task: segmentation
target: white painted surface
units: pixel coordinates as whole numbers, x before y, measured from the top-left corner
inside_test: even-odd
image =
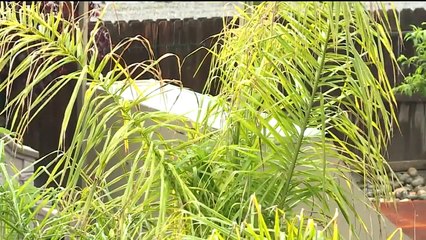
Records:
[[[167,112],[178,115],[184,116],[193,122],[199,122],[203,119],[208,119],[209,126],[214,129],[220,129],[224,126],[226,119],[226,114],[224,111],[209,113],[209,105],[210,106],[216,103],[216,98],[211,96],[200,94],[187,89],[168,84],[161,87],[160,82],[156,80],[150,79],[137,82],[138,90],[132,88],[128,88],[123,92],[122,97],[128,100],[135,100],[138,96],[137,92],[140,91],[142,95],[148,98],[142,102],[144,108],[157,110],[158,111]],[[276,127],[277,132],[286,137],[286,135],[279,125],[275,118],[270,118],[269,124]],[[316,136],[321,132],[318,130],[313,128],[309,128],[304,131],[304,136]],[[295,127],[300,134],[300,127],[295,125]],[[261,114],[265,119],[269,119],[267,115]],[[266,130],[265,134],[270,133]]]
[[[133,2],[125,1],[110,1],[103,3],[97,2],[106,7],[106,12],[102,20],[115,22],[121,20],[125,21],[136,20],[144,20],[149,19],[153,20],[160,19],[172,19],[195,18],[201,18],[205,17],[207,18],[229,16],[234,16],[237,12],[234,6],[242,6],[242,2],[234,1],[156,1],[131,1]]]
[[[133,88],[127,88],[121,95],[124,99],[131,100],[135,100],[138,96],[138,91],[147,98],[142,103],[144,108],[152,109],[158,111],[166,112],[187,117],[191,122],[199,122],[199,117],[205,117],[209,104],[214,104],[215,98],[213,97],[197,93],[193,91],[168,84],[161,87],[160,81],[154,80],[144,80],[138,81],[137,85],[139,89],[137,90]],[[210,122],[210,128],[219,129],[223,125],[224,117],[220,118],[218,113],[217,115],[212,114]]]
[[[106,7],[106,11],[103,20],[112,22],[119,21],[144,20],[149,19],[153,20],[160,19],[172,19],[195,18],[205,18],[229,16],[234,16],[238,14],[236,7],[242,8],[245,1],[162,1],[94,1],[102,6]],[[397,10],[401,10],[406,8],[411,9],[422,8],[426,8],[426,2],[422,1],[386,1],[388,2],[381,2],[389,9],[393,3]],[[366,8],[370,8],[374,6],[374,2],[365,1]]]
[[[39,155],[38,151],[35,150],[27,146],[21,145],[15,142],[11,137],[2,135],[1,137],[4,141],[4,162],[6,166],[9,176],[15,176],[16,178],[21,184],[27,180],[34,172],[34,162],[38,159]],[[3,184],[3,177],[0,173],[0,184]]]
[[[413,10],[417,8],[425,8],[426,6],[426,2],[424,1],[397,1],[393,2],[383,2],[384,3],[386,7],[390,8],[391,7],[391,3],[395,4],[394,5],[397,10],[408,9],[413,9]]]

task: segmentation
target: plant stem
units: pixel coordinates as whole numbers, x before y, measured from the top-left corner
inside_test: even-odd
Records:
[[[288,191],[290,186],[290,181],[293,176],[296,164],[304,136],[304,132],[306,131],[313,103],[318,86],[322,70],[325,64],[325,59],[327,48],[327,44],[329,40],[331,32],[330,21],[328,24],[328,28],[323,48],[322,53],[320,60],[320,65],[316,72],[313,89],[312,90],[312,94],[310,97],[307,110],[303,120],[303,124],[302,124],[300,133],[297,140],[296,147],[296,151],[292,160],[291,159],[291,164],[289,170],[289,174],[284,186],[284,191],[285,195],[282,204],[286,201],[288,195]]]

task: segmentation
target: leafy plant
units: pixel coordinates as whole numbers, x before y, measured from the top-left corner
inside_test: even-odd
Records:
[[[412,41],[415,52],[414,56],[408,58],[404,55],[401,55],[397,60],[403,65],[401,66],[406,67],[409,69],[414,69],[414,72],[410,72],[404,79],[404,81],[400,86],[395,87],[395,91],[400,92],[406,94],[410,96],[415,93],[419,93],[422,95],[426,96],[426,82],[425,78],[426,74],[426,30],[421,27],[412,26],[413,29],[412,32],[407,33],[403,40],[408,41]],[[422,26],[426,24],[423,22]]]
[[[247,228],[247,234],[242,236],[238,235],[237,239],[265,239],[269,240],[276,239],[292,239],[315,240],[320,240],[331,239],[336,240],[342,237],[339,232],[338,225],[336,219],[338,216],[338,211],[336,211],[335,215],[327,225],[320,230],[318,226],[313,219],[306,216],[303,210],[296,216],[288,220],[285,216],[285,213],[279,209],[267,209],[274,214],[274,228],[268,228],[263,215],[264,210],[262,210],[254,194],[251,198],[250,211],[252,215],[249,219],[240,226],[235,226],[235,231],[241,231],[241,228]],[[399,239],[403,239],[402,229],[398,228],[388,236],[387,240],[390,240],[395,238]],[[216,231],[214,231],[207,239],[211,240],[214,239],[221,240],[226,238]],[[330,228],[332,229],[331,234],[325,232]]]
[[[219,54],[215,55],[209,87],[214,82],[221,82],[221,98],[228,100],[221,106],[230,113],[223,138],[227,145],[233,144],[258,148],[258,153],[267,153],[256,162],[255,166],[267,169],[281,169],[267,178],[259,180],[263,189],[246,190],[257,192],[261,202],[272,200],[289,209],[299,202],[327,192],[335,193],[332,189],[338,188],[332,174],[340,175],[346,171],[354,171],[374,180],[376,184],[385,189],[385,180],[378,180],[378,175],[385,175],[386,162],[381,154],[391,134],[391,122],[395,117],[394,110],[385,108],[385,104],[394,104],[395,100],[384,69],[381,49],[389,53],[394,62],[389,35],[385,33],[386,19],[382,19],[384,25],[374,22],[360,3],[343,4],[335,2],[330,4],[316,3],[283,4],[279,3],[261,4],[251,16],[242,14],[246,18],[243,25],[236,28],[227,28],[217,46]],[[346,194],[338,194],[331,197],[340,203],[346,203]],[[320,129],[320,133],[313,138],[306,135],[309,128]],[[326,159],[335,157],[344,165],[334,165]],[[328,203],[320,200],[315,204],[324,204],[323,210]],[[378,72],[377,77],[370,71],[374,67]],[[232,152],[237,156],[243,156],[241,152]],[[309,187],[304,184],[309,178]],[[379,41],[371,41],[376,36]],[[252,177],[245,181],[255,181]],[[270,119],[277,119],[272,124]]]
[[[105,52],[96,41],[101,35],[108,46],[107,35],[97,33],[104,30],[98,20],[86,46],[77,20],[63,18],[61,8],[56,12],[43,12],[38,4],[24,5],[17,10],[14,2],[0,5],[0,68],[8,70],[8,76],[0,86],[0,90],[7,90],[24,75],[28,76],[25,88],[15,96],[9,96],[5,109],[11,127],[20,138],[30,122],[51,99],[68,83],[75,86],[63,118],[59,150],[47,183],[30,197],[39,201],[36,208],[48,208],[52,214],[34,222],[36,226],[25,228],[25,239],[41,238],[60,239],[64,237],[87,239],[145,239],[218,238],[237,239],[263,236],[276,238],[284,232],[299,238],[302,231],[294,229],[307,229],[309,235],[314,229],[309,221],[291,222],[302,206],[328,238],[337,233],[326,226],[334,218],[333,203],[351,225],[363,222],[352,207],[351,190],[342,186],[352,184],[346,175],[353,171],[373,180],[377,188],[389,188],[386,169],[387,164],[382,154],[391,134],[391,124],[395,117],[393,106],[395,102],[383,65],[383,52],[392,53],[386,16],[376,22],[361,2],[264,2],[240,14],[244,21],[235,28],[238,16],[218,35],[219,40],[211,51],[213,55],[212,70],[206,90],[220,82],[220,93],[206,110],[209,114],[199,116],[199,122],[189,124],[186,118],[166,112],[143,110],[140,106],[152,96],[138,87],[140,76],[149,72],[163,85],[180,82],[163,79],[158,65],[164,58],[177,57],[170,53],[155,59],[148,41],[140,36],[127,39]],[[132,65],[124,65],[120,55],[131,43],[146,47],[152,58]],[[83,85],[86,89],[69,149],[62,149],[63,135],[68,129],[71,113]],[[31,95],[36,86],[55,71],[70,64],[76,66],[75,70],[60,74],[37,94]],[[226,117],[220,129],[210,129],[211,117],[216,114]],[[185,133],[185,137],[172,139],[165,138],[164,132]],[[137,93],[134,99],[123,99],[120,94],[131,89]],[[15,56],[29,49],[29,53],[18,63]],[[143,71],[138,77],[132,74],[137,68]],[[51,182],[65,187],[55,188],[48,187]],[[286,213],[282,222],[276,221],[282,212]],[[371,68],[377,69],[377,76],[372,73]],[[36,175],[47,169],[37,169]],[[281,209],[278,213],[268,209]]]

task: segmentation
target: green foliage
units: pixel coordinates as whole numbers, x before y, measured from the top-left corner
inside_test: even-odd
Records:
[[[410,96],[415,93],[419,93],[424,96],[426,96],[426,36],[426,30],[421,27],[412,26],[413,28],[412,32],[406,34],[404,38],[405,41],[412,41],[415,52],[414,56],[408,58],[404,55],[401,55],[398,59],[402,66],[403,67],[414,69],[414,72],[410,72],[405,78],[403,83],[395,88],[395,92],[399,92]],[[423,22],[422,26],[426,24]]]
[[[235,226],[235,233],[241,232],[236,239],[265,239],[269,240],[276,239],[299,239],[308,240],[335,239],[339,239],[338,227],[334,217],[325,228],[320,231],[314,220],[305,216],[303,210],[296,216],[289,220],[285,217],[285,213],[279,209],[271,209],[267,210],[274,214],[274,221],[273,228],[268,228],[263,215],[264,210],[261,209],[261,205],[257,201],[256,197],[252,195],[250,206],[251,217],[240,226]],[[206,239],[226,239],[221,234],[214,230],[213,233]],[[333,228],[330,238],[325,238],[325,231],[329,228]],[[337,218],[337,211],[335,216]]]
[[[353,208],[351,185],[347,175],[351,170],[373,180],[377,188],[389,188],[386,170],[388,166],[382,154],[390,137],[395,114],[393,108],[385,108],[386,103],[392,106],[395,102],[383,65],[383,52],[393,51],[384,18],[376,22],[360,2],[264,2],[246,12],[241,9],[241,24],[235,29],[237,17],[218,35],[219,40],[211,52],[213,56],[212,69],[206,91],[219,81],[222,90],[207,110],[210,114],[200,117],[200,122],[189,124],[184,117],[165,112],[143,111],[140,107],[151,95],[138,88],[139,78],[131,74],[136,68],[151,73],[164,85],[173,82],[162,78],[159,64],[164,58],[177,57],[170,53],[155,59],[148,41],[141,37],[126,39],[99,61],[95,38],[100,22],[95,27],[86,46],[77,22],[66,21],[59,16],[42,14],[35,5],[21,8],[17,17],[14,4],[1,6],[0,37],[0,68],[15,60],[13,56],[31,46],[35,49],[15,68],[10,67],[8,77],[0,86],[0,90],[8,89],[26,71],[31,80],[17,96],[8,99],[5,110],[18,137],[22,136],[31,119],[69,82],[75,86],[64,116],[59,151],[46,185],[29,194],[29,202],[20,206],[22,186],[8,185],[5,196],[14,207],[11,216],[1,222],[6,226],[11,220],[26,223],[16,229],[7,226],[7,231],[27,239],[60,239],[66,236],[81,239],[210,239],[273,238],[300,239],[305,235],[313,238],[321,233],[325,239],[337,239],[334,206],[352,226],[356,222],[364,223]],[[130,43],[145,46],[153,59],[130,65],[121,64],[120,54]],[[87,85],[72,140],[68,149],[60,148],[81,86]],[[75,71],[60,76],[36,96],[31,95],[35,86],[57,69],[69,63],[79,66]],[[208,128],[213,112],[227,116],[221,129]],[[33,218],[36,211],[26,209],[29,205],[51,210],[49,215],[39,220]],[[119,95],[130,88],[136,92],[135,100],[122,99]],[[295,217],[302,205],[312,216],[310,220]],[[185,138],[167,139],[164,132],[186,134]],[[48,187],[51,182],[67,187],[54,189]],[[377,78],[371,71],[371,66],[377,69]],[[32,64],[34,60],[41,58],[46,60]],[[313,128],[319,130],[314,134],[308,132]],[[36,175],[46,169],[37,169]]]
[[[268,171],[259,176],[244,177],[245,186],[254,186],[246,192],[256,192],[262,203],[269,206],[277,203],[287,210],[300,203],[320,197],[316,204],[326,211],[329,204],[321,195],[331,193],[330,197],[341,205],[342,215],[347,216],[350,210],[346,193],[336,193],[335,189],[339,189],[335,180],[336,175],[344,178],[344,171],[355,171],[370,179],[374,179],[376,186],[386,189],[387,179],[379,179],[377,175],[385,175],[386,162],[381,154],[391,134],[391,122],[396,119],[392,107],[389,112],[384,104],[395,102],[383,65],[382,49],[392,56],[392,46],[382,24],[373,21],[360,3],[335,3],[271,3],[259,5],[251,16],[241,13],[244,17],[243,25],[226,30],[217,46],[219,54],[215,56],[210,83],[220,83],[222,87],[220,97],[227,100],[221,107],[230,113],[225,129],[229,129],[223,137],[223,145],[231,145],[256,147],[263,158],[256,160],[250,158],[250,167],[278,170],[267,177]],[[316,137],[305,136],[309,128],[322,129]],[[335,165],[327,159],[337,158],[345,164]],[[371,71],[371,67],[378,68],[377,79]],[[373,36],[380,37],[380,41],[371,41]],[[234,152],[234,156],[243,156],[244,153]],[[244,159],[237,165],[246,166]],[[271,123],[272,118],[278,121]]]

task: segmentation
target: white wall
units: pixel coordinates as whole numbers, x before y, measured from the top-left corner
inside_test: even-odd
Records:
[[[188,18],[200,18],[205,17],[209,18],[214,17],[232,16],[236,14],[235,6],[242,7],[243,1],[189,1],[185,2],[181,1],[132,1],[134,2],[124,1],[119,2],[117,1],[94,1],[107,7],[107,12],[103,19],[105,20],[114,22],[118,20],[130,21],[131,20],[141,20],[150,19],[154,20],[159,19],[170,19],[175,18],[179,19]],[[414,9],[417,8],[426,8],[426,2],[402,1],[396,1],[398,2],[393,2],[397,10],[408,8]],[[390,8],[392,2],[388,1],[389,2],[383,2],[387,8]],[[371,2],[363,2],[367,7],[371,7]]]
[[[426,8],[426,2],[422,1],[415,2],[413,1],[397,1],[392,3],[395,5],[396,9],[401,10],[407,8],[413,9],[414,10],[416,8]],[[382,2],[388,7],[392,6],[391,5],[391,2]]]
[[[108,21],[125,20],[123,21],[153,19],[151,20],[162,19],[171,19],[175,18],[179,19],[188,18],[200,18],[205,17],[209,18],[214,17],[232,16],[237,13],[235,9],[234,5],[242,6],[242,2],[220,1],[211,2],[201,1],[189,1],[185,2],[181,1],[152,1],[116,2],[113,1],[109,2],[105,2],[107,9],[107,11],[102,20]]]

